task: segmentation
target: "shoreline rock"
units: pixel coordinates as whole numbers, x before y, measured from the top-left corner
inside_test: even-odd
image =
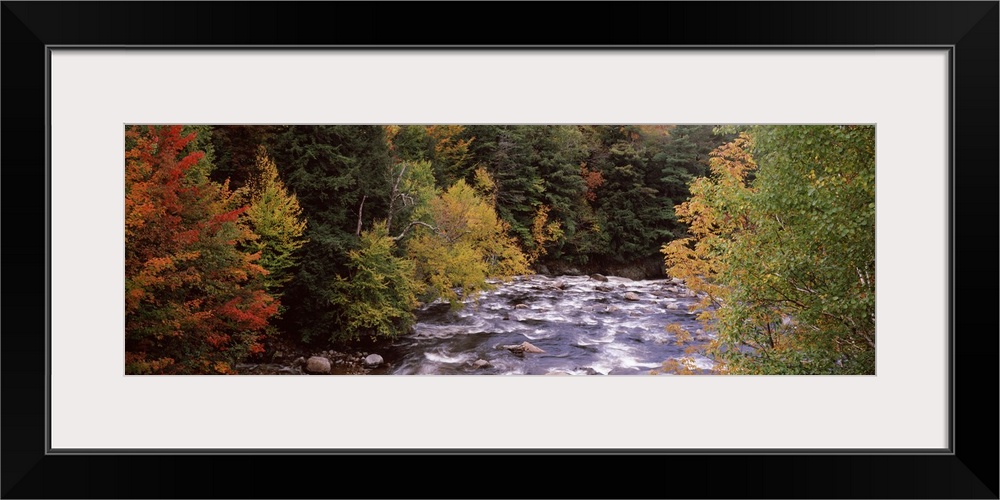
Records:
[[[366,367],[373,368],[380,366],[384,361],[380,355],[376,354],[370,354],[364,359],[364,363]]]
[[[306,360],[305,372],[316,374],[330,374],[332,367],[330,360],[324,357],[314,356]]]

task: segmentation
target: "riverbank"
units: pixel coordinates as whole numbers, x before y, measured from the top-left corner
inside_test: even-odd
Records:
[[[608,261],[593,261],[586,264],[574,264],[560,260],[545,260],[535,265],[535,273],[549,277],[564,276],[600,275],[626,278],[632,280],[652,280],[663,279],[667,277],[663,259],[657,256],[644,259],[631,263],[625,264]]]
[[[392,363],[385,360],[379,353],[387,350],[393,339],[384,339],[359,341],[353,344],[335,344],[329,347],[322,348],[301,343],[292,342],[285,339],[275,339],[269,343],[267,351],[258,358],[236,365],[237,374],[244,375],[369,375],[389,374],[392,368]],[[369,359],[373,355],[379,357]]]

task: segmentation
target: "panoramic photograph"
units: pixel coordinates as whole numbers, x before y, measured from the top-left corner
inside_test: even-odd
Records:
[[[875,126],[870,124],[792,125],[677,124],[573,125],[406,124],[402,125],[125,125],[125,286],[124,371],[125,375],[875,375]]]

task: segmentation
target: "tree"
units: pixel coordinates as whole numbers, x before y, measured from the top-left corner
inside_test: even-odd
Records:
[[[418,306],[417,295],[422,289],[415,275],[416,267],[413,261],[394,255],[395,241],[388,233],[386,223],[382,221],[374,224],[371,229],[362,232],[359,248],[349,252],[348,277],[337,276],[333,286],[332,302],[337,308],[341,327],[330,340],[354,340],[366,335],[373,337],[392,337],[406,331],[414,321],[413,310]]]
[[[244,208],[230,210],[230,194],[226,186],[209,181],[206,172],[196,169],[206,156],[200,151],[184,152],[195,139],[196,133],[181,134],[182,126],[132,126],[126,130],[125,241],[125,329],[126,373],[233,373],[236,363],[248,355],[263,350],[261,340],[269,319],[277,313],[278,302],[264,291],[265,270],[257,262],[261,255],[240,251],[240,246],[255,236],[239,219]]]
[[[390,193],[388,213],[386,223],[388,231],[392,231],[397,225],[405,227],[412,220],[426,217],[426,209],[431,199],[438,195],[433,174],[431,163],[425,160],[419,161],[404,161],[393,165],[388,181],[392,186]]]
[[[470,158],[470,146],[476,139],[474,135],[465,134],[466,127],[459,125],[431,125],[426,128],[426,133],[432,145],[431,156],[435,175],[440,185],[449,185],[460,179],[466,178],[471,167]],[[406,139],[405,135],[400,139]]]
[[[495,209],[499,216],[509,225],[512,232],[521,241],[531,245],[531,227],[537,206],[543,202],[544,182],[538,172],[537,160],[531,134],[538,127],[505,125],[479,125],[466,127],[466,133],[476,136],[476,140],[470,147],[471,163],[476,167],[483,167],[495,184]],[[466,176],[465,181],[472,180]],[[470,173],[474,173],[474,167]]]
[[[670,229],[674,220],[673,205],[666,203],[655,186],[648,183],[650,166],[647,160],[648,152],[642,140],[642,131],[637,127],[623,126],[619,127],[602,127],[600,131],[602,151],[591,159],[590,166],[602,173],[601,195],[596,197],[598,217],[604,221],[603,228],[608,234],[612,247],[607,250],[606,257],[618,263],[634,262],[655,254],[658,247],[674,236]]]
[[[715,296],[717,310],[708,314],[720,337],[713,351],[735,373],[874,373],[875,325],[875,267],[874,199],[875,151],[874,128],[869,126],[755,126],[716,154],[712,164],[713,178],[692,185],[692,200],[678,211],[691,226],[692,237],[664,247],[670,273],[688,277],[689,284]]]
[[[533,254],[548,255],[556,259],[573,257],[564,252],[567,242],[573,238],[583,221],[581,215],[585,210],[584,192],[588,189],[584,179],[580,174],[581,165],[588,155],[588,145],[584,135],[578,126],[552,126],[532,127],[528,136],[531,142],[538,168],[538,173],[543,183],[541,195],[535,206],[536,215],[532,222],[531,243],[525,245]],[[539,240],[536,225],[539,221],[538,214],[544,210],[547,223],[554,224],[559,231],[543,237],[544,241]]]
[[[268,273],[264,279],[265,288],[273,295],[280,296],[280,290],[292,277],[290,272],[299,262],[298,251],[307,241],[303,236],[306,226],[297,198],[289,192],[279,177],[276,165],[268,156],[266,148],[261,145],[258,149],[253,167],[245,181],[245,186],[233,193],[238,205],[248,205],[244,215],[247,224],[258,237],[245,243],[246,250],[261,255],[259,263]]]
[[[428,212],[431,223],[414,224],[415,235],[407,244],[407,255],[416,262],[418,278],[427,285],[426,301],[440,297],[450,302],[453,307],[460,307],[462,299],[475,296],[482,291],[490,289],[487,278],[506,278],[527,272],[527,262],[515,240],[508,235],[509,226],[499,218],[492,205],[463,180],[459,180],[444,193],[430,202]]]
[[[358,247],[360,230],[377,220],[383,220],[387,217],[391,186],[386,180],[393,165],[384,126],[311,126],[285,126],[276,132],[268,148],[287,187],[296,197],[308,222],[304,236],[309,240],[300,250],[301,260],[285,290],[284,301],[289,306],[282,319],[285,330],[298,332],[305,341],[328,338],[340,325],[340,312],[334,304],[334,277],[350,273],[348,253]]]
[[[259,147],[269,140],[277,127],[266,125],[220,125],[211,127],[211,132],[209,145],[217,152],[212,172],[212,179],[220,183],[228,180],[230,188],[235,190],[243,187],[256,168],[256,158]]]
[[[560,222],[556,221],[549,222],[549,216],[550,208],[546,205],[540,205],[537,210],[534,220],[532,224],[531,233],[533,241],[533,245],[527,256],[529,263],[534,263],[539,258],[547,253],[546,245],[553,241],[557,241],[562,237],[563,233]]]

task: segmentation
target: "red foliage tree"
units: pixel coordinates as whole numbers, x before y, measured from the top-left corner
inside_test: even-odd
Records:
[[[262,277],[267,273],[257,262],[259,255],[239,251],[241,243],[256,237],[238,218],[243,209],[229,210],[231,194],[227,186],[210,181],[203,169],[192,169],[204,158],[204,152],[188,150],[195,133],[182,135],[180,126],[133,126],[126,129],[125,264],[125,320],[126,374],[177,373],[234,373],[235,363],[252,353],[264,350],[261,341],[269,319],[276,314],[279,302],[265,292]]]
[[[599,170],[589,170],[584,163],[581,167],[581,176],[584,180],[586,187],[584,195],[587,201],[592,202],[597,200],[596,189],[603,185],[605,181],[602,174]]]

